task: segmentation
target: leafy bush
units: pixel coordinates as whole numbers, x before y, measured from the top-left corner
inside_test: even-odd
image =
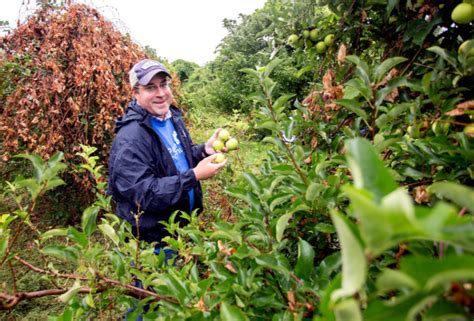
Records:
[[[210,226],[203,226],[196,215],[180,214],[190,222],[182,228],[171,219],[163,223],[173,236],[165,240],[179,254],[174,265],[165,262],[164,255],[153,255],[153,248],[130,235],[130,227],[110,213],[110,200],[99,192],[96,202],[84,211],[81,226],[36,233],[38,249],[47,262],[57,259],[75,264],[73,271],[57,271],[53,263],[34,270],[58,280],[69,280],[68,284],[47,293],[60,296],[67,305],[59,321],[71,318],[93,319],[102,314],[106,306],[115,308],[118,316],[128,307],[135,306],[134,316],[141,314],[150,319],[217,320],[471,320],[474,312],[474,272],[473,177],[472,97],[473,53],[474,43],[469,41],[459,50],[459,45],[472,38],[472,25],[456,25],[449,16],[458,2],[449,0],[442,6],[435,2],[388,1],[307,1],[297,2],[272,0],[246,22],[255,30],[265,25],[265,33],[250,36],[246,29],[231,25],[237,36],[226,39],[238,48],[250,43],[261,49],[265,46],[258,37],[266,37],[283,55],[248,57],[253,62],[263,57],[256,66],[246,66],[241,52],[231,54],[214,79],[208,72],[213,68],[195,71],[186,85],[193,89],[192,78],[204,77],[213,86],[232,77],[244,82],[220,88],[223,100],[244,97],[249,106],[254,106],[255,126],[267,134],[261,143],[272,146],[256,172],[247,171],[225,191],[232,205],[232,216],[216,217]],[[28,266],[20,255],[12,250],[17,235],[8,225],[16,219],[34,229],[27,217],[35,199],[56,177],[43,174],[9,183],[10,195],[19,206],[2,217],[2,239],[0,246],[3,263],[14,262]],[[104,188],[93,151],[87,148],[82,155],[101,192]],[[32,297],[12,289],[12,293],[0,293],[3,308],[11,308],[21,299]],[[313,46],[330,34],[334,34],[334,42],[324,53]],[[24,156],[36,162],[43,171],[60,166],[59,162],[46,166],[34,156]],[[286,81],[294,76],[304,84],[291,86]],[[316,29],[320,32],[309,40],[304,31]],[[131,285],[134,280],[141,281],[146,290]],[[293,34],[298,36],[297,42],[286,40]],[[32,200],[26,203],[24,187]],[[142,309],[148,302],[150,309],[146,312]]]

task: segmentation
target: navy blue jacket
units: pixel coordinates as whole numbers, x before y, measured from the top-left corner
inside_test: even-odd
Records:
[[[112,147],[109,159],[109,173],[108,192],[113,198],[117,206],[117,215],[126,220],[133,226],[133,231],[136,236],[136,226],[135,219],[133,214],[142,211],[139,224],[140,239],[149,242],[159,242],[164,236],[168,235],[163,225],[158,222],[163,220],[167,221],[172,213],[177,209],[189,213],[189,201],[188,192],[192,187],[194,191],[194,209],[202,207],[202,192],[200,184],[197,180],[192,169],[206,156],[203,144],[199,145],[194,145],[181,117],[181,112],[175,107],[171,105],[172,120],[190,167],[186,172],[179,173],[167,149],[159,137],[152,128],[150,121],[153,116],[141,107],[133,100],[129,104],[125,115],[117,120],[115,129],[116,135]]]

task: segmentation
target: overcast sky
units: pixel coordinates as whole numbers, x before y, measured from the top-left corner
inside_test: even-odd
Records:
[[[171,62],[177,59],[182,59],[202,64],[213,59],[215,48],[227,33],[222,24],[223,18],[238,19],[239,13],[248,14],[252,13],[257,9],[263,7],[265,0],[140,0],[83,0],[78,2],[91,4],[96,8],[117,26],[119,30],[129,32],[132,38],[141,45],[148,45],[156,50],[158,55],[167,59]],[[0,6],[0,20],[6,20],[10,22],[10,26],[14,27],[18,18],[23,21],[34,7],[34,0],[3,0]]]

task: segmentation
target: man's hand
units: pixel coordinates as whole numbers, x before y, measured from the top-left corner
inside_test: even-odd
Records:
[[[222,129],[223,128],[218,128],[212,135],[209,139],[205,144],[205,151],[208,155],[212,155],[216,153],[217,153],[213,148],[212,146],[214,142],[214,141],[218,140],[218,137],[219,133]],[[227,148],[225,146],[220,152],[227,152]]]
[[[204,180],[212,177],[219,173],[226,164],[227,163],[227,159],[220,163],[213,163],[213,161],[217,156],[217,154],[214,154],[201,160],[193,170],[197,180]]]

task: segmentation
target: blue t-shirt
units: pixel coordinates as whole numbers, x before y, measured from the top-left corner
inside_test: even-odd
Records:
[[[190,169],[190,167],[185,155],[184,151],[173,124],[170,118],[162,120],[155,118],[151,118],[151,125],[154,130],[159,136],[170,154],[178,171],[182,173]],[[190,213],[191,213],[194,203],[194,191],[192,187],[188,192],[189,197]]]

